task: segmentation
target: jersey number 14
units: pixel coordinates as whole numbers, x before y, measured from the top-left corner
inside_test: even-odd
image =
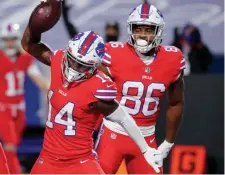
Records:
[[[75,107],[75,104],[71,102],[66,103],[58,113],[52,118],[51,119],[52,113],[51,97],[52,97],[54,92],[50,90],[48,94],[49,106],[49,110],[48,119],[46,123],[46,124],[49,128],[53,128],[54,127],[54,123],[60,124],[65,126],[67,128],[64,131],[64,135],[68,136],[72,136],[76,135],[76,131],[75,129],[76,123],[73,118],[73,111]]]

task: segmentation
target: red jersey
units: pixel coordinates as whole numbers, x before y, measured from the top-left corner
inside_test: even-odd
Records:
[[[109,72],[111,75],[117,86],[118,90],[117,100],[121,103],[134,118],[138,126],[147,126],[154,125],[160,111],[160,106],[161,100],[170,84],[177,80],[178,77],[185,67],[185,60],[180,50],[173,46],[160,46],[154,56],[153,61],[149,64],[145,64],[138,55],[133,47],[127,43],[113,42],[106,44],[106,53],[103,62],[108,68]]]
[[[49,92],[48,96],[49,100],[49,111],[48,120],[46,124],[47,125],[44,138],[43,150],[49,153],[52,157],[60,159],[67,159],[80,158],[91,155],[93,147],[92,133],[96,125],[98,119],[101,114],[98,112],[93,113],[89,107],[90,102],[98,101],[98,99],[105,100],[112,100],[116,98],[117,89],[114,82],[107,76],[101,72],[98,72],[89,79],[81,82],[80,84],[70,86],[66,88],[63,85],[64,79],[61,68],[62,64],[62,59],[64,55],[64,50],[57,50],[51,60],[51,83]]]
[[[25,75],[29,67],[32,63],[32,56],[26,53],[21,53],[15,61],[14,61],[5,55],[4,52],[0,51],[0,102],[4,103],[8,103],[17,104],[24,100],[24,87]]]

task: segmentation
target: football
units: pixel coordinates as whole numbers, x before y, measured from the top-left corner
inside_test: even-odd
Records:
[[[32,32],[37,33],[41,33],[45,32],[49,30],[57,23],[60,18],[62,9],[62,1],[60,0],[48,0],[45,2],[41,2],[33,11],[30,17],[29,22],[29,27],[31,31]]]

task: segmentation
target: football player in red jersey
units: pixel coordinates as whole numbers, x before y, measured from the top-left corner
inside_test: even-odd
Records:
[[[19,24],[10,24],[2,27],[0,35],[0,100],[0,114],[1,118],[0,127],[0,138],[3,142],[3,146],[8,163],[9,167],[10,173],[14,174],[17,173],[21,173],[19,163],[16,152],[17,146],[20,143],[26,123],[25,113],[24,90],[25,75],[27,74],[38,86],[47,92],[48,86],[49,86],[46,80],[42,76],[37,66],[34,64],[32,56],[26,53],[21,47],[20,43],[20,39]]]
[[[160,45],[163,39],[164,33],[164,21],[162,13],[154,6],[149,4],[141,4],[130,13],[127,23],[129,38],[128,42],[112,42],[106,44],[106,53],[103,62],[106,66],[100,68],[114,80],[118,88],[118,92],[117,99],[120,103],[128,112],[133,117],[150,147],[157,148],[155,133],[155,129],[156,121],[160,111],[160,105],[162,97],[168,92],[168,105],[166,131],[166,136],[165,140],[158,148],[165,158],[174,144],[175,139],[183,111],[184,104],[183,70],[185,67],[185,60],[181,52],[178,48],[171,46],[164,46]],[[103,127],[101,130],[95,147],[99,156],[101,166],[106,173],[112,174],[116,172],[123,159],[125,159],[128,174],[154,174],[155,172],[147,163],[136,146],[127,135],[126,131],[122,129],[119,125],[104,118],[103,123]]]
[[[9,174],[9,171],[6,158],[4,152],[3,147],[2,149],[2,145],[0,142],[0,166],[1,164],[0,169],[0,174]]]
[[[31,172],[31,173],[46,174],[61,173],[66,174],[70,173],[77,174],[100,174],[104,173],[97,161],[93,155],[93,144],[92,133],[100,116],[103,115],[109,120],[118,123],[128,134],[137,145],[142,153],[142,155],[157,172],[162,165],[162,154],[157,150],[149,147],[143,137],[139,129],[130,115],[114,100],[117,94],[117,90],[114,82],[107,76],[103,73],[97,70],[105,53],[105,46],[102,38],[96,33],[91,31],[80,33],[75,36],[69,41],[67,50],[58,50],[53,52],[45,44],[41,42],[41,33],[37,33],[33,34],[28,24],[22,39],[22,46],[26,51],[45,64],[51,66],[51,83],[48,95],[49,103],[49,112],[44,139],[43,148]]]

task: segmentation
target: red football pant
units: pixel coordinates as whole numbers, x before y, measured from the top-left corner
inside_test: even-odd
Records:
[[[33,174],[104,174],[104,173],[98,162],[94,157],[95,156],[90,156],[86,158],[70,160],[57,160],[50,157],[43,151],[42,151],[39,157],[36,161],[30,173]]]
[[[21,142],[24,132],[26,125],[26,118],[25,111],[23,110],[17,110],[17,117],[14,119],[16,132],[17,140],[17,144],[18,146]]]
[[[0,139],[5,143],[16,144],[17,146],[20,142],[23,135],[24,130],[26,125],[26,120],[25,111],[23,110],[17,110],[16,113],[17,114],[16,116],[12,116],[12,113],[10,109],[7,109],[3,111],[0,111],[0,116],[1,120],[0,125]]]
[[[1,142],[0,144],[0,174],[9,174],[9,171],[6,159],[3,148],[2,147]]]
[[[0,138],[3,142],[5,144],[11,144],[16,145],[17,143],[16,127],[15,126],[14,117],[12,116],[11,111],[10,109],[7,109],[3,111],[0,111],[0,116],[1,120],[0,125]]]
[[[9,109],[7,109],[0,111],[0,116],[2,120],[2,122],[0,122],[0,138],[3,142],[5,146],[12,145],[16,147],[20,142],[21,138],[25,125],[25,114],[24,110],[17,110],[17,116],[13,116],[12,113],[11,109],[7,108]],[[15,174],[19,174],[21,173],[19,160],[18,159],[16,151],[5,149],[5,153],[8,163],[8,165],[10,173]]]
[[[142,153],[138,147],[132,139],[128,136],[116,133],[103,126],[102,132],[101,130],[99,136],[99,137],[96,143],[96,147],[95,147],[99,157],[100,164],[102,168],[106,174],[115,174],[120,166],[123,159],[125,161],[128,175],[129,174],[156,174],[156,173],[152,167],[147,163]],[[145,138],[146,141],[150,147],[157,148],[157,145],[155,139],[155,135],[150,136],[146,137]],[[161,169],[161,174],[162,172],[162,167]]]

